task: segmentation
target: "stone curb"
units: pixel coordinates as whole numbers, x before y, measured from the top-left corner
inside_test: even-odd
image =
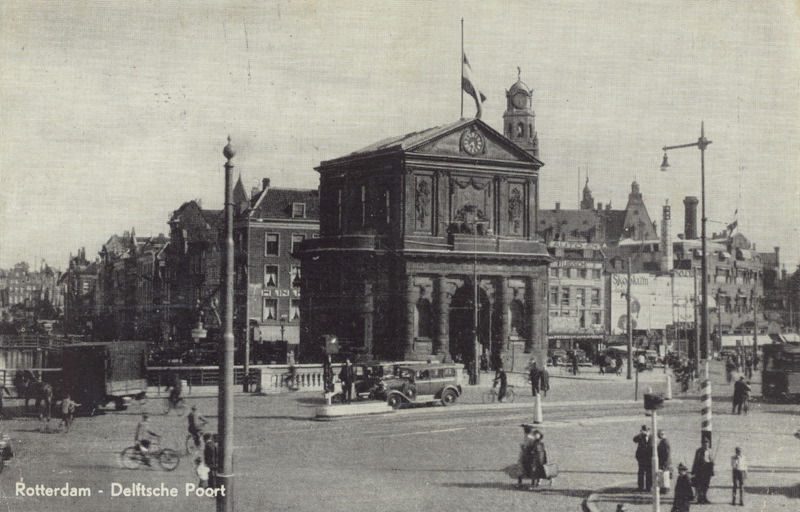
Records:
[[[621,481],[598,490],[593,491],[590,495],[585,498],[582,503],[582,510],[585,512],[601,512],[597,504],[599,495],[601,495],[612,489],[619,488],[629,482],[627,481],[623,482]],[[637,482],[632,482],[628,485],[635,486]]]

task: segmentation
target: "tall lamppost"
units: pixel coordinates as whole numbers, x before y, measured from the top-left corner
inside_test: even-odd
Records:
[[[704,403],[703,408],[703,426],[701,430],[701,439],[708,439],[711,443],[711,414],[710,403],[711,399],[708,363],[709,355],[709,332],[708,297],[707,245],[705,186],[705,160],[704,155],[706,147],[713,142],[706,139],[704,135],[704,123],[701,121],[701,135],[695,143],[663,147],[664,154],[661,171],[666,172],[670,166],[666,155],[668,150],[690,147],[699,147],[701,154],[701,321],[700,352],[697,356],[699,365],[699,359],[705,359],[705,372],[702,395]]]
[[[220,373],[218,402],[220,449],[217,471],[218,486],[224,486],[225,490],[217,495],[216,507],[218,512],[233,512],[233,417],[234,349],[233,318],[234,311],[233,296],[234,257],[233,234],[233,188],[232,173],[234,166],[231,161],[236,153],[230,142],[230,136],[222,154],[227,158],[225,165],[225,235],[226,242],[224,264],[225,302],[224,315],[223,355]]]

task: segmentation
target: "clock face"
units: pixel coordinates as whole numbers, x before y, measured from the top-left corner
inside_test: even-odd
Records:
[[[476,131],[466,131],[461,138],[461,145],[463,150],[470,155],[474,156],[482,152],[484,148],[484,140],[481,134]]]
[[[517,92],[513,97],[513,102],[515,107],[521,109],[527,108],[528,104],[528,99],[526,95],[521,92]]]

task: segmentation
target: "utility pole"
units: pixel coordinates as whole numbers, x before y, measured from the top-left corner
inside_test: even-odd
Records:
[[[632,380],[632,363],[633,359],[632,352],[633,343],[632,330],[631,305],[631,285],[632,273],[631,269],[632,259],[629,255],[627,262],[627,273],[626,296],[626,319],[627,341],[627,379]],[[637,383],[638,381],[638,374],[637,376]]]

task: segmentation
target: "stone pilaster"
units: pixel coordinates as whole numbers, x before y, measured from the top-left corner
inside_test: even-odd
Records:
[[[509,350],[510,330],[510,306],[512,298],[512,290],[508,287],[509,281],[508,277],[502,276],[499,280],[499,288],[496,294],[500,311],[500,319],[501,323],[500,330],[500,353]]]
[[[414,283],[414,274],[406,274],[404,283],[403,298],[405,306],[405,312],[403,320],[404,326],[404,353],[406,359],[413,359],[414,353],[415,326],[414,321],[416,306],[418,299],[418,290]]]
[[[447,281],[445,276],[439,276],[435,278],[434,289],[436,304],[436,323],[434,355],[441,356],[445,362],[450,359],[449,338],[449,310],[451,298],[447,288]]]

